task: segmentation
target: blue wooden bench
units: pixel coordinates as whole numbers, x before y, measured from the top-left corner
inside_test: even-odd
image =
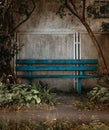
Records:
[[[94,59],[83,59],[79,60],[69,59],[64,60],[60,59],[54,59],[50,60],[44,59],[40,60],[32,59],[17,59],[16,62],[16,67],[17,77],[22,78],[28,79],[31,85],[32,83],[32,79],[37,78],[73,78],[77,79],[77,89],[78,93],[81,93],[82,85],[81,80],[85,78],[95,78],[97,77],[96,74],[89,74],[85,73],[88,71],[88,73],[93,71],[97,71],[98,69],[98,60]],[[52,74],[53,71],[72,71],[72,74]],[[37,75],[33,73],[35,71],[49,71],[52,73],[50,74],[44,74],[46,75],[41,74],[37,74]],[[73,72],[78,72],[78,74],[73,74]],[[21,72],[21,74],[18,73]],[[26,74],[23,73],[27,72],[26,73]]]

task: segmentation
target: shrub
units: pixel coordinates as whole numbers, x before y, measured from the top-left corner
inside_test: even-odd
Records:
[[[2,84],[1,82],[0,87],[0,107],[4,107],[15,106],[17,107],[28,106],[28,107],[32,105],[40,104],[45,103],[49,104],[53,104],[53,95],[49,90],[49,89],[42,87],[40,83],[37,84],[33,86],[29,85],[21,84]]]
[[[88,96],[89,100],[94,102],[105,103],[109,102],[109,81],[104,81],[96,85],[93,89],[94,90],[91,90],[88,94]]]

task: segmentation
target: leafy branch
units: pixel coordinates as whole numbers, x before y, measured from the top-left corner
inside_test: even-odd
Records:
[[[30,18],[36,7],[36,1],[32,0],[18,0],[20,1],[15,0],[11,0],[5,1],[6,0],[1,0],[0,3],[0,59],[1,57],[0,66],[0,77],[3,77],[5,74],[5,78],[9,76],[7,75],[12,75],[15,82],[17,82],[17,79],[15,75],[13,66],[11,61],[17,52],[18,54],[19,49],[15,40],[14,35],[15,31],[24,23]],[[21,21],[19,23],[19,17]]]

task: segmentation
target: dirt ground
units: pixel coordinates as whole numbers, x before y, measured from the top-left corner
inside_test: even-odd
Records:
[[[30,108],[26,109],[22,109],[17,111],[8,110],[10,111],[5,110],[1,110],[0,113],[0,118],[12,120],[36,120],[43,121],[41,120],[53,121],[61,119],[64,120],[70,120],[74,122],[88,122],[92,120],[92,118],[96,118],[104,122],[109,122],[109,110],[105,111],[93,110],[81,110],[77,109],[74,105],[75,100],[77,100],[77,98],[75,96],[71,95],[63,95],[59,96],[56,96],[56,105],[54,106],[47,107],[43,106],[39,108],[39,107]]]

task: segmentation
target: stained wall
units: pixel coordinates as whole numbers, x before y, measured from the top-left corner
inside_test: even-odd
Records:
[[[41,0],[41,3],[38,3],[36,9],[29,20],[24,24],[20,27],[17,33],[17,39],[19,46],[20,46],[24,45],[21,50],[17,57],[21,59],[26,59],[30,58],[39,59],[73,59],[74,57],[74,36],[75,32],[80,32],[81,34],[81,53],[82,59],[91,59],[98,58],[96,49],[95,48],[93,44],[84,27],[76,17],[72,17],[68,15],[62,19],[58,16],[56,14],[56,10],[59,8],[58,3],[54,2],[55,1],[51,2],[50,0]],[[105,57],[107,63],[109,66],[109,59],[108,55],[107,55],[109,51],[108,46],[108,40],[109,42],[108,34],[102,33],[99,31],[101,23],[102,23],[104,19],[88,19],[88,21],[98,40],[103,50],[103,53]],[[67,91],[71,90],[73,87],[73,79],[40,79],[48,83],[50,87],[54,87]],[[93,85],[97,81],[90,79],[92,80],[83,80],[83,86],[88,87],[93,87]]]

